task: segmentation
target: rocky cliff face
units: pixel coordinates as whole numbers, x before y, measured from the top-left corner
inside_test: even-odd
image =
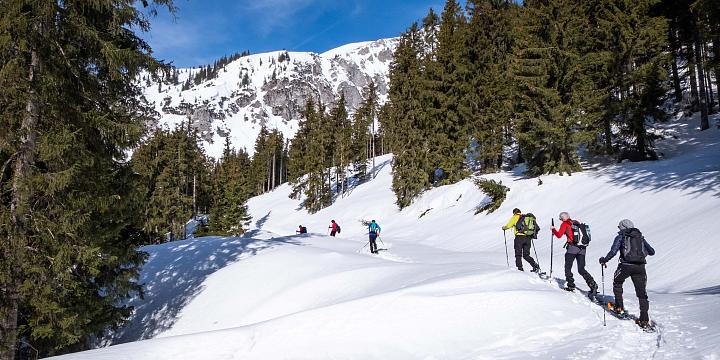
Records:
[[[160,115],[159,126],[172,126],[189,121],[202,134],[209,155],[216,157],[222,153],[223,138],[229,136],[235,148],[244,148],[252,153],[254,141],[262,126],[279,129],[286,138],[292,138],[297,130],[300,113],[309,99],[328,105],[334,103],[341,93],[345,95],[347,105],[351,113],[362,103],[363,91],[371,81],[376,83],[381,102],[387,98],[389,68],[397,38],[345,45],[322,54],[280,51],[246,56],[231,62],[218,71],[217,75],[196,84],[189,85],[187,80],[192,78],[200,69],[180,69],[177,83],[147,84],[145,94]]]

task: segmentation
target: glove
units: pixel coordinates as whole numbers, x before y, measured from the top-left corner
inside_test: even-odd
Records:
[[[600,257],[599,259],[599,263],[603,265],[608,261],[603,257]]]

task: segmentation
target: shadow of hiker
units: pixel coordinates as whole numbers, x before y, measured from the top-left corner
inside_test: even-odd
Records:
[[[216,271],[239,259],[255,255],[263,250],[278,246],[291,245],[302,245],[298,241],[291,238],[277,238],[270,240],[261,240],[249,238],[206,237],[165,244],[148,246],[141,249],[151,255],[142,269],[139,281],[144,287],[144,298],[137,297],[130,300],[128,305],[134,306],[134,313],[126,325],[104,341],[105,345],[124,343],[151,338],[169,328],[177,321],[178,315],[185,306],[203,290],[202,285],[206,278]]]

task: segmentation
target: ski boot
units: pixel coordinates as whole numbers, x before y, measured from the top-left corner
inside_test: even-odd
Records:
[[[652,322],[645,320],[639,320],[639,319],[635,321],[636,323],[643,331],[648,332],[655,332],[655,328]]]
[[[592,284],[589,291],[587,295],[590,300],[598,299],[597,298],[598,292],[598,288],[597,284]]]

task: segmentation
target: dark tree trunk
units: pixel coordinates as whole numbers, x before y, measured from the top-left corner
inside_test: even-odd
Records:
[[[18,259],[18,249],[22,248],[22,239],[24,235],[28,213],[29,199],[32,191],[30,187],[31,167],[34,161],[34,154],[36,149],[37,129],[41,115],[40,106],[41,102],[37,87],[37,83],[42,70],[42,62],[38,50],[32,50],[30,55],[28,96],[25,113],[21,123],[20,136],[20,145],[17,151],[13,175],[10,212],[12,225],[3,256],[10,264],[10,282],[1,288],[2,299],[0,299],[0,360],[13,360],[17,347],[17,322],[20,297],[18,292],[22,274],[17,273]]]
[[[712,87],[712,67],[705,68],[706,73],[705,80],[707,92],[707,100],[708,114],[710,115],[715,114],[714,101],[714,97]],[[703,64],[708,64],[709,60],[708,49],[708,44],[704,42],[702,49],[703,51],[702,56],[703,60]]]
[[[713,51],[715,63],[715,72],[717,96],[719,99],[719,108],[720,106],[720,35],[713,36]]]
[[[690,103],[692,113],[699,111],[698,94],[698,86],[696,72],[696,59],[694,53],[694,44],[687,44],[688,71],[690,75],[690,84],[691,96]]]
[[[702,37],[696,24],[693,29],[693,39],[695,51],[695,56],[697,64],[697,73],[699,85],[699,103],[701,115],[701,124],[700,126],[701,130],[705,130],[709,128],[708,112],[707,103],[706,91],[701,50],[702,50]]]
[[[605,117],[603,121],[604,123],[604,129],[605,137],[604,141],[605,143],[605,150],[606,154],[611,154],[613,153],[612,142],[612,138],[611,123],[609,115],[605,115]]]
[[[675,100],[677,103],[681,103],[683,99],[680,76],[679,78],[678,66],[677,64],[679,59],[678,52],[678,46],[676,37],[675,32],[675,24],[674,20],[672,20],[669,27],[669,39],[671,54],[671,63],[673,80],[673,84]]]

